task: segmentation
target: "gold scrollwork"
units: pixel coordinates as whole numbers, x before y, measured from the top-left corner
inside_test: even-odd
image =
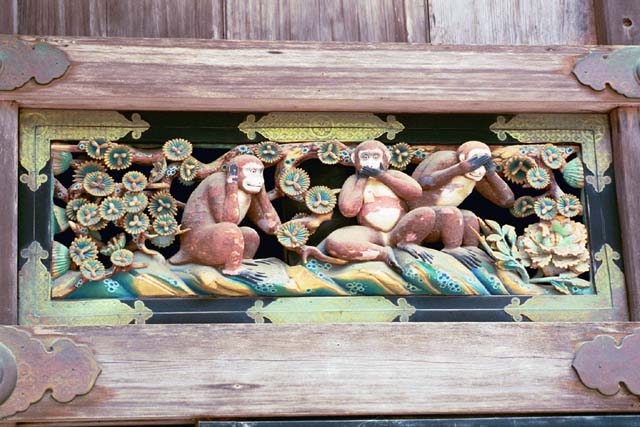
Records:
[[[607,172],[612,162],[612,157],[608,119],[607,115],[597,114],[519,114],[508,120],[500,115],[490,128],[502,142],[509,135],[518,141],[524,143],[577,143],[582,145],[582,160],[586,168],[592,175],[586,177],[586,182],[592,186],[597,192],[602,192],[606,186],[613,181]]]
[[[407,322],[412,315],[416,312],[416,308],[408,303],[405,298],[398,298],[396,306],[391,299],[383,297],[303,297],[299,298],[280,298],[265,306],[262,300],[256,301],[254,305],[247,310],[247,315],[258,323],[263,323],[265,318],[269,319],[272,323],[341,323],[364,322],[391,322],[397,318],[402,322]]]
[[[356,142],[376,138],[386,133],[389,140],[393,140],[397,134],[404,129],[404,125],[396,120],[393,115],[388,115],[385,121],[371,113],[303,113],[276,112],[265,115],[256,121],[255,115],[248,115],[245,121],[237,127],[251,140],[255,139],[257,133],[275,142],[292,142],[338,140],[342,142]]]
[[[20,163],[27,173],[20,175],[20,181],[28,186],[31,191],[35,191],[48,179],[47,175],[40,173],[50,159],[50,149],[49,142],[53,140],[76,140],[95,136],[99,136],[112,140],[116,140],[125,136],[131,132],[134,139],[140,138],[141,134],[149,128],[149,124],[136,113],[132,115],[131,120],[116,111],[85,111],[81,112],[60,110],[25,110],[20,113],[20,125],[19,129],[20,145]]]

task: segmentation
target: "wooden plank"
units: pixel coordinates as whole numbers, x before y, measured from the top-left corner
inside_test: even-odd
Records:
[[[70,70],[63,78],[43,87],[32,82],[15,91],[0,93],[0,100],[18,100],[23,108],[97,108],[121,110],[300,111],[442,112],[454,113],[479,112],[487,113],[520,112],[607,112],[616,107],[639,105],[640,100],[627,98],[608,89],[600,93],[580,84],[571,73],[574,62],[590,52],[610,52],[610,47],[469,47],[431,46],[423,44],[393,44],[273,42],[208,41],[183,39],[120,39],[50,38],[50,42],[66,52],[72,63]]]
[[[223,35],[223,0],[106,0],[107,4],[108,37],[144,37],[220,39]]]
[[[0,34],[13,34],[17,33],[17,0],[0,0],[0,11],[3,11],[0,14]]]
[[[636,108],[621,108],[611,112],[612,136],[612,144],[618,201],[618,208],[621,226],[625,272],[628,289],[630,316],[632,320],[640,320],[640,258],[637,254],[640,254],[640,228],[640,199],[638,195],[638,183],[640,183],[640,124],[640,110]]]
[[[17,270],[17,233],[18,221],[17,202],[18,178],[18,105],[12,102],[0,101],[0,181],[4,186],[0,203],[0,243],[0,324],[17,324],[17,289],[18,285]]]
[[[594,6],[596,21],[597,38],[599,44],[626,45],[635,45],[640,44],[640,2],[633,0],[594,0]]]
[[[18,4],[18,33],[32,35],[94,36],[99,37],[106,37],[106,0],[51,0],[47,1],[37,0],[21,0]]]
[[[563,324],[541,323],[500,324],[482,323],[437,323],[391,324],[312,325],[239,324],[235,325],[133,325],[126,327],[38,327],[34,332],[52,337],[64,335],[91,346],[102,369],[93,392],[62,405],[46,398],[9,420],[16,422],[49,421],[174,420],[229,417],[337,416],[436,414],[634,412],[640,409],[638,398],[623,391],[612,397],[605,397],[581,384],[571,365],[577,345],[604,333],[618,339],[639,327],[640,323]]]
[[[596,44],[595,24],[592,0],[527,0],[514,1],[494,0],[428,0],[431,42],[437,44],[495,44],[518,45],[522,44],[537,45],[573,45]]]
[[[241,0],[225,0],[225,10],[226,38],[238,40],[287,40],[312,41],[413,42],[427,42],[427,33],[425,7],[425,0]]]

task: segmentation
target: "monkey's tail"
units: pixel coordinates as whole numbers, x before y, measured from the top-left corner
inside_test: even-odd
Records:
[[[296,252],[301,255],[303,263],[306,263],[309,256],[311,256],[316,259],[320,261],[326,262],[337,265],[345,265],[348,261],[341,259],[332,257],[327,255],[320,251],[317,247],[313,246],[305,246],[307,245],[297,248]]]

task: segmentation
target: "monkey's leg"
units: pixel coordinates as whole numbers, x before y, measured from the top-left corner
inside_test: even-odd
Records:
[[[413,256],[428,262],[432,262],[432,258],[419,244],[433,231],[436,223],[436,212],[430,207],[419,207],[405,214],[391,231],[390,238],[390,243],[392,247],[394,246],[407,252]]]
[[[464,232],[464,227],[463,216],[459,208],[448,206],[443,206],[441,207],[433,207],[437,215],[437,225],[440,229],[441,239],[445,249],[451,249],[459,247],[462,245]]]
[[[253,228],[247,227],[239,227],[243,235],[244,243],[244,248],[243,259],[253,259],[258,249],[260,242],[260,238],[257,232]]]
[[[402,270],[393,252],[392,248],[385,246],[380,232],[371,229],[365,226],[355,225],[357,226],[349,226],[333,231],[326,239],[324,243],[326,252],[330,255],[348,261],[384,261],[396,270]]]
[[[473,212],[466,210],[461,210],[462,215],[464,224],[463,241],[462,246],[469,246],[478,247],[480,242],[478,236],[473,230],[474,230],[478,233],[480,232],[480,227],[479,222],[477,216]]]

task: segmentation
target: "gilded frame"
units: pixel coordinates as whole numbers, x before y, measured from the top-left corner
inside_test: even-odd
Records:
[[[74,140],[98,134],[117,140],[131,132],[134,139],[150,126],[136,113],[129,120],[118,112],[94,111],[23,110],[20,115],[20,164],[24,170],[20,175],[21,191],[35,194],[47,179],[45,174],[40,173],[46,166],[49,159],[49,145],[51,141]],[[50,276],[43,262],[49,255],[35,238],[28,246],[22,248],[21,255],[25,260],[20,270],[20,284],[19,323],[25,325],[59,324],[76,325],[109,325],[134,323],[143,323],[153,315],[152,310],[141,301],[135,301],[132,305],[116,300],[55,301],[50,298]],[[608,116],[601,114],[522,114],[508,119],[501,117],[489,128],[502,140],[512,137],[514,143],[554,142],[581,144],[585,167],[589,173],[587,183],[597,192],[602,192],[611,182],[611,148]],[[513,297],[503,310],[516,321],[526,319],[536,321],[590,321],[627,320],[624,274],[617,262],[621,257],[614,247],[606,243],[598,248],[591,249],[597,263],[593,278],[597,295]],[[259,298],[245,313],[256,322],[291,323],[367,322],[407,321],[417,309],[402,298],[371,297],[305,297],[301,298],[280,298],[268,303]],[[297,113],[299,120],[309,120],[320,113]]]

